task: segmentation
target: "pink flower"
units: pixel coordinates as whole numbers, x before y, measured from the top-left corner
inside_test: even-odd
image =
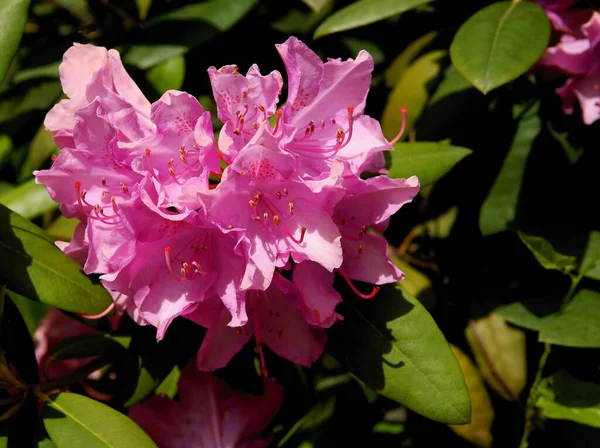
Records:
[[[68,316],[57,309],[53,308],[49,308],[48,312],[40,322],[33,336],[34,341],[36,345],[35,352],[40,369],[40,373],[43,377],[56,378],[64,375],[82,367],[90,361],[90,359],[52,360],[48,356],[53,347],[60,342],[69,338],[79,336],[100,334],[100,332]]]
[[[253,336],[261,354],[263,373],[267,373],[262,355],[261,343],[265,344],[277,354],[295,363],[310,366],[322,353],[327,337],[323,330],[309,325],[304,318],[301,307],[307,305],[299,303],[302,299],[293,283],[286,279],[280,274],[275,274],[272,283],[266,291],[253,290],[241,293],[248,311],[248,321],[244,326],[235,328],[227,325],[229,314],[220,301],[213,298],[199,304],[185,317],[209,329],[208,330],[197,356],[197,366],[199,370],[209,371],[224,367],[229,361]]]
[[[283,391],[280,385],[269,379],[263,379],[264,395],[256,396],[233,390],[226,384],[213,375],[197,371],[193,364],[188,364],[182,371],[178,386],[179,401],[175,401],[165,397],[155,396],[131,408],[128,415],[162,448],[171,448],[220,447],[224,448],[267,447],[270,441],[259,438],[262,431],[270,424],[282,405]]]
[[[335,203],[342,197],[343,190],[333,179],[330,185],[322,185],[318,194],[306,186],[295,174],[296,163],[294,157],[278,148],[274,138],[264,125],[237,156],[231,166],[227,168],[218,187],[213,190],[198,193],[198,197],[208,212],[208,219],[224,231],[235,235],[238,240],[237,251],[247,257],[248,261],[241,289],[266,289],[270,284],[275,268],[286,266],[290,255],[295,262],[310,260],[317,262],[330,271],[342,264],[342,256],[339,232],[331,217]]]
[[[566,114],[573,114],[573,104],[576,98],[581,106],[583,122],[589,125],[600,118],[600,16],[599,12],[594,12],[589,20],[580,27],[582,38],[577,38],[567,34],[563,35],[559,43],[555,46],[547,49],[539,64],[556,68],[561,71],[571,75],[564,86],[556,91],[563,100],[563,109]]]
[[[555,30],[581,37],[580,26],[588,20],[593,11],[588,9],[569,9],[577,0],[536,0],[537,3],[544,8],[547,16]]]
[[[383,135],[378,122],[362,114],[371,80],[373,60],[367,52],[361,51],[355,60],[330,59],[325,63],[301,41],[291,36],[285,43],[276,46],[286,67],[289,82],[287,103],[277,113],[277,124],[272,128],[266,119],[274,114],[277,100],[282,84],[281,75],[275,71],[263,77],[256,66],[252,66],[246,77],[239,74],[236,66],[226,66],[218,70],[213,67],[209,69],[213,92],[217,101],[219,119],[225,123],[219,139],[219,146],[227,161],[232,161],[245,145],[249,144],[259,128],[263,127],[277,138],[277,146],[297,159],[296,170],[304,180],[319,180],[328,177],[334,160],[343,161],[348,173],[359,174],[376,159],[376,170],[383,168],[381,151],[393,149]]]

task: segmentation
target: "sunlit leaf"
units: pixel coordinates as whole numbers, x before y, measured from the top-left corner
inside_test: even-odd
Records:
[[[527,235],[519,231],[518,234],[521,240],[532,253],[540,264],[546,269],[557,270],[565,274],[575,269],[576,263],[576,258],[573,256],[569,256],[561,254],[555,251],[551,244],[545,239],[541,237]]]
[[[491,432],[491,428],[494,418],[494,411],[491,401],[479,372],[468,356],[455,346],[451,345],[452,350],[458,361],[465,379],[471,400],[471,422],[464,425],[448,425],[454,432],[463,438],[479,447],[486,448],[491,447],[493,439]]]
[[[544,379],[540,384],[538,389],[539,397],[535,405],[541,409],[544,418],[568,420],[595,427],[600,428],[600,387],[597,383],[580,381],[570,375],[566,371],[562,370],[552,376]]]
[[[46,229],[46,233],[54,239],[62,241],[70,241],[73,235],[75,228],[79,222],[79,220],[72,218],[67,218],[61,215]]]
[[[317,29],[314,34],[314,39],[327,35],[360,27],[386,19],[419,6],[430,2],[432,0],[359,0],[333,14],[324,21]]]
[[[499,315],[512,324],[531,330],[540,331],[546,326],[560,309],[560,301],[545,297],[541,297],[513,303],[509,305],[503,306],[493,312]]]
[[[152,4],[152,0],[136,0],[136,4],[138,11],[138,15],[139,19],[143,21],[147,19],[148,12]]]
[[[0,232],[2,236],[0,240],[0,281],[10,289],[26,297],[46,303],[68,311],[90,314],[96,314],[105,310],[112,301],[110,295],[99,283],[95,283],[83,273],[80,266],[61,252],[44,232],[28,220],[0,205]]]
[[[581,262],[580,274],[596,280],[600,280],[600,232],[596,231],[592,231],[589,236],[587,246],[582,263]]]
[[[460,424],[470,421],[470,402],[461,370],[444,337],[432,318],[418,300],[392,286],[382,288],[376,300],[359,303],[342,302],[337,310],[345,318],[330,329],[328,351],[350,370],[357,378],[378,392],[431,419],[445,423]]]
[[[391,88],[399,81],[412,62],[422,51],[425,48],[434,40],[437,35],[437,32],[433,31],[422,36],[409,44],[393,61],[385,71],[385,77],[386,85]]]
[[[53,396],[45,403],[43,419],[45,427],[53,442],[60,448],[82,447],[91,448],[132,448],[156,448],[156,444],[128,417],[105,405],[89,398],[73,393],[63,392]]]
[[[33,179],[5,193],[0,195],[0,203],[15,212],[26,218],[31,219],[39,216],[44,213],[58,208],[58,204],[51,199],[43,185],[37,184]]]
[[[163,395],[167,396],[172,399],[176,396],[178,389],[178,384],[181,372],[178,366],[175,366],[167,376],[158,386],[155,391],[155,395]]]
[[[180,90],[183,84],[185,76],[185,59],[182,55],[178,55],[152,67],[147,73],[147,79],[158,92],[164,92],[168,90]]]
[[[391,156],[392,160],[392,165],[389,172],[389,177],[394,178],[405,178],[415,175],[419,178],[421,185],[426,185],[437,181],[450,171],[458,162],[471,153],[471,149],[439,143],[429,142],[416,142],[414,143],[396,143]]]
[[[472,84],[485,94],[491,90],[516,78],[528,70],[539,58],[547,47],[550,35],[550,26],[544,10],[533,2],[523,1],[503,1],[487,6],[476,13],[463,24],[456,34],[450,49],[453,64]]]
[[[8,68],[20,42],[27,18],[30,0],[3,0],[0,4],[0,84],[4,79],[8,70]]]
[[[381,124],[384,134],[390,139],[394,137],[401,127],[402,121],[401,108],[407,107],[407,119],[405,137],[410,131],[426,106],[429,99],[428,85],[439,76],[441,69],[441,64],[440,60],[446,56],[446,51],[438,50],[426,54],[418,58],[402,75],[389,95],[382,116]]]
[[[522,330],[510,327],[498,314],[492,314],[474,321],[470,321],[465,331],[466,336],[482,375],[486,382],[499,394],[507,400],[517,400],[526,383],[527,375],[527,366],[525,348],[525,335]]]
[[[540,341],[552,344],[574,347],[589,348],[600,348],[600,293],[591,290],[583,289],[578,292],[570,301],[562,312],[558,314],[542,328],[539,337]]]

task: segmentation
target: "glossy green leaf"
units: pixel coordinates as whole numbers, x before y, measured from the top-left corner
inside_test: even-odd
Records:
[[[175,10],[154,18],[151,22],[153,24],[165,21],[201,21],[211,25],[221,32],[227,31],[248,13],[258,2],[258,0],[209,0],[187,5]]]
[[[315,12],[318,13],[328,6],[328,2],[329,4],[331,0],[303,0],[304,3]]]
[[[138,11],[138,15],[139,19],[143,21],[147,19],[148,12],[152,4],[152,0],[135,0]]]
[[[145,45],[141,44],[132,46],[126,54],[124,59],[127,64],[137,67],[143,70],[147,70],[155,65],[174,57],[185,54],[189,48],[182,45]]]
[[[412,62],[421,52],[425,48],[434,40],[438,33],[434,31],[435,32],[430,32],[422,36],[409,44],[393,61],[386,70],[384,75],[387,86],[391,88],[399,81]]]
[[[429,84],[439,76],[441,71],[441,61],[446,55],[446,51],[439,50],[428,53],[417,59],[403,74],[389,95],[382,116],[381,123],[384,134],[391,140],[401,128],[402,120],[401,108],[407,107],[407,121],[404,136],[406,137],[425,108],[429,99]]]
[[[357,303],[345,301],[336,310],[345,317],[330,329],[328,351],[349,369],[357,378],[376,391],[431,419],[445,423],[460,424],[469,422],[471,406],[468,393],[460,367],[447,342],[433,319],[417,299],[391,285],[382,288],[376,301]]]
[[[152,67],[147,73],[147,78],[157,92],[164,92],[168,90],[180,90],[183,84],[185,76],[185,59],[183,55],[178,55]]]
[[[533,2],[523,1],[504,1],[492,4],[480,10],[465,22],[457,32],[451,46],[451,56],[454,66],[476,87],[485,94],[491,90],[516,78],[528,70],[540,57],[546,48],[550,37],[550,26],[544,10]]]
[[[594,291],[583,289],[578,292],[570,301],[562,312],[558,314],[544,326],[539,336],[539,341],[547,343],[571,347],[592,348],[600,348],[600,293]]]
[[[360,27],[383,20],[430,2],[432,0],[359,0],[340,10],[328,17],[317,29],[314,34],[314,39],[327,35]]]
[[[11,154],[13,148],[12,139],[8,135],[2,134],[0,137],[0,169],[4,165],[9,158]]]
[[[327,399],[318,403],[305,415],[293,425],[283,438],[280,441],[277,446],[279,448],[288,445],[286,445],[288,441],[296,436],[300,436],[305,432],[318,427],[328,420],[332,416],[335,409],[335,396],[332,396]]]
[[[31,335],[33,335],[40,321],[45,315],[48,309],[48,306],[40,302],[30,300],[12,291],[7,291],[11,299],[19,311]]]
[[[385,58],[385,55],[382,49],[374,42],[368,40],[353,38],[355,37],[345,37],[340,40],[346,47],[350,53],[353,57],[358,54],[362,49],[370,53],[373,58],[374,64],[377,65],[383,62]]]
[[[392,153],[392,165],[389,172],[389,176],[393,178],[404,178],[414,175],[418,176],[422,186],[435,182],[449,172],[458,162],[471,153],[470,149],[440,143],[428,142],[417,142],[415,143],[398,143],[394,145],[394,150]]]
[[[33,179],[5,193],[0,195],[0,203],[15,212],[28,219],[38,217],[44,213],[58,208],[58,204],[51,199],[43,185],[37,184]]]
[[[531,330],[540,331],[554,318],[556,313],[560,310],[560,301],[547,297],[541,297],[513,303],[509,305],[503,306],[495,310],[494,313],[499,315],[512,324]]]
[[[580,275],[582,275],[596,280],[600,280],[600,232],[596,231],[592,231],[589,236],[587,246],[580,269]]]
[[[164,395],[172,399],[177,395],[178,388],[178,384],[181,374],[180,368],[176,365],[167,376],[158,386],[155,391],[155,395]]]
[[[86,397],[77,394],[64,392],[53,396],[45,403],[43,419],[45,427],[53,442],[60,448],[82,447],[91,448],[147,448],[152,447],[156,448],[156,444],[128,417],[101,403]]]
[[[540,118],[537,114],[537,106],[528,110],[520,119],[513,141],[499,173],[490,191],[481,208],[479,223],[481,232],[485,236],[503,231],[507,228],[508,224],[515,220],[519,195],[523,181],[525,166],[531,150],[532,143],[539,133],[541,126]]]
[[[68,311],[90,314],[96,314],[105,310],[113,301],[104,287],[84,274],[80,266],[61,252],[44,232],[28,220],[0,205],[0,281],[10,289],[22,295]]]
[[[544,379],[540,384],[538,389],[539,397],[535,405],[541,409],[543,417],[553,419],[568,420],[595,427],[600,428],[600,385],[596,383],[580,381],[570,375],[565,370],[561,370],[552,376]]]
[[[27,18],[30,0],[3,0],[0,3],[0,83],[4,80],[13,57],[17,50],[25,25]]]
[[[99,334],[89,334],[70,337],[62,340],[55,344],[48,353],[48,361],[86,358],[96,356],[104,356],[113,357],[123,352],[124,348],[119,342],[105,335]]]
[[[46,233],[51,237],[56,240],[65,241],[67,242],[71,240],[75,229],[79,222],[79,220],[72,218],[67,218],[61,215],[46,229]]]
[[[576,258],[573,256],[569,256],[556,252],[550,243],[545,239],[541,237],[527,235],[519,231],[518,232],[519,237],[532,253],[540,264],[546,269],[557,270],[566,274],[576,268]]]

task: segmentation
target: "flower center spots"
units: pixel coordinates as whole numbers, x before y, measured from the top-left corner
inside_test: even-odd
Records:
[[[201,168],[199,162],[194,164],[188,164],[188,158],[190,153],[184,145],[179,148],[179,159],[184,166],[183,169],[177,170],[179,163],[173,158],[167,160],[166,167],[163,168],[162,173],[167,172],[169,177],[168,180],[161,179],[161,171],[155,168],[152,159],[152,151],[148,147],[145,151],[146,159],[149,173],[153,178],[163,186],[167,186],[176,183],[181,186],[184,182],[183,178],[197,171]],[[193,146],[193,151],[199,151],[200,149],[195,143]]]
[[[173,122],[177,131],[178,135],[181,136],[189,134],[193,132],[195,127],[195,121],[189,115],[185,114],[180,114],[174,118]]]
[[[213,263],[213,252],[209,234],[208,232],[199,236],[184,244],[176,253],[168,244],[164,248],[165,261],[169,275],[176,281],[180,282],[193,279],[198,276],[199,277],[204,276],[211,267]],[[177,261],[179,264],[178,272],[176,272],[177,266]]]
[[[248,166],[246,171],[246,175],[251,179],[261,181],[265,181],[274,179],[279,173],[278,171],[268,159],[264,158],[260,158],[252,161]]]
[[[116,224],[121,221],[115,196],[110,196],[110,205],[91,204],[86,200],[87,190],[81,188],[81,182],[77,180],[74,184],[78,205],[83,214],[88,218],[110,224]],[[124,183],[120,183],[120,188],[123,193],[128,193],[128,188]],[[101,198],[107,198],[111,191],[106,190],[101,193]],[[106,180],[103,176],[102,180],[102,184],[105,188],[107,185]]]

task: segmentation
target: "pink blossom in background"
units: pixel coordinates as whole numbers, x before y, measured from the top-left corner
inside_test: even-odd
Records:
[[[269,439],[260,439],[260,433],[270,424],[282,405],[283,391],[280,385],[270,379],[263,379],[264,393],[260,397],[235,390],[213,375],[197,371],[192,363],[183,368],[178,385],[179,400],[174,400],[161,396],[155,396],[131,408],[128,414],[155,442],[161,448],[186,448],[207,447],[237,448],[250,447],[255,448],[269,446]]]
[[[555,45],[548,48],[537,65],[550,67],[570,76],[562,87],[557,90],[557,94],[562,98],[563,110],[566,114],[572,114],[574,110],[574,102],[578,100],[582,113],[582,119],[585,124],[591,124],[600,118],[600,14],[590,9],[569,9],[574,1],[547,1],[538,0],[539,4],[544,7],[549,18],[555,30],[561,34],[559,40]]]
[[[233,64],[208,70],[220,120],[224,123],[216,148],[210,114],[187,92],[169,91],[151,105],[126,72],[116,51],[76,44],[66,52],[60,70],[64,91],[68,96],[49,113],[46,122],[62,151],[50,169],[35,172],[37,182],[43,184],[66,216],[81,220],[70,243],[58,243],[63,251],[81,264],[87,274],[98,274],[115,301],[118,317],[126,310],[135,323],[156,327],[159,341],[177,316],[185,317],[208,329],[197,356],[197,368],[210,371],[223,367],[251,338],[258,345],[265,377],[263,345],[290,361],[309,366],[321,355],[326,341],[325,329],[344,317],[334,311],[341,298],[332,286],[337,271],[361,297],[372,298],[378,291],[363,295],[351,282],[357,280],[379,285],[400,280],[404,275],[386,258],[387,241],[369,232],[369,226],[383,232],[392,214],[418,194],[418,179],[387,179],[383,152],[393,149],[377,121],[363,114],[373,69],[373,58],[363,50],[352,60],[329,59],[325,62],[295,37],[276,47],[288,72],[288,99],[283,107],[276,109],[284,81],[277,70],[263,76],[254,64],[244,77]],[[381,174],[366,181],[359,178],[366,170]],[[219,182],[209,186],[211,172]],[[219,159],[227,164],[223,171]]]
[[[90,359],[50,360],[48,354],[56,344],[71,337],[100,334],[100,332],[68,316],[64,313],[55,308],[51,307],[39,324],[33,336],[36,347],[35,352],[42,377],[56,378],[64,375],[82,367],[90,361]]]

